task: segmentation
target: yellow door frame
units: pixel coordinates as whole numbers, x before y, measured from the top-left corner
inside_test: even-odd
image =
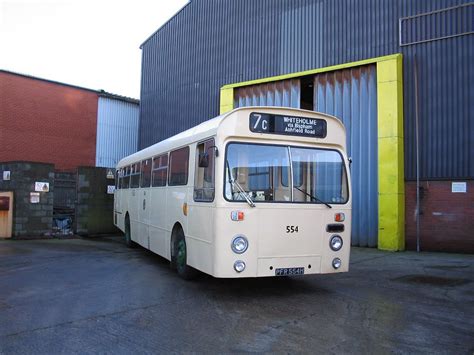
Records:
[[[377,82],[378,168],[378,223],[379,227],[378,238],[378,248],[384,250],[397,251],[405,249],[405,201],[404,178],[404,149],[403,116],[403,90],[402,53],[365,60],[284,75],[225,85],[220,90],[220,114],[227,112],[234,108],[234,88],[278,81],[326,72],[333,71],[370,64],[376,64]]]

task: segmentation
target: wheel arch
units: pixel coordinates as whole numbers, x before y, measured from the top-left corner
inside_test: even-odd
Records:
[[[176,254],[175,247],[175,240],[177,233],[177,232],[181,230],[185,236],[183,227],[180,222],[175,222],[175,224],[174,224],[171,232],[170,245],[170,259],[172,263],[175,263],[175,258]]]

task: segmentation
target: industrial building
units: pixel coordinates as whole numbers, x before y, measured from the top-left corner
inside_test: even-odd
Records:
[[[137,151],[139,101],[100,90],[94,90],[3,70],[0,70],[0,203],[0,238],[19,237],[41,237],[59,234],[92,234],[117,232],[112,222],[114,173],[115,164],[125,156]]]
[[[437,250],[474,252],[474,98],[472,86],[474,79],[474,3],[458,0],[421,1],[399,0],[374,1],[370,0],[192,0],[142,44],[142,80],[138,145],[141,149],[236,107],[253,105],[288,106],[324,112],[337,116],[347,126],[349,154],[352,158],[353,210],[352,244],[396,251],[416,248],[418,239],[421,250]]]
[[[94,90],[3,70],[0,70],[0,127],[2,146],[0,153],[0,162],[13,161],[23,161],[42,162],[54,164],[57,170],[72,170],[80,166],[92,166],[114,168],[117,162],[123,157],[136,152],[139,108],[138,100],[108,93],[101,90]]]

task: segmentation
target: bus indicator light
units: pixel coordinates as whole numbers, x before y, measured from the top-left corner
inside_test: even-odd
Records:
[[[240,211],[232,211],[231,214],[231,220],[234,221],[243,221],[244,219],[244,212]]]
[[[345,220],[345,216],[344,213],[336,213],[335,216],[335,221],[338,222],[343,222]]]

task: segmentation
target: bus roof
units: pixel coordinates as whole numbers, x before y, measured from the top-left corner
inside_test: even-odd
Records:
[[[255,112],[253,111],[264,112],[269,110],[274,111],[293,111],[292,114],[302,114],[300,113],[315,115],[315,114],[328,120],[333,121],[341,127],[345,134],[345,127],[339,119],[333,116],[322,113],[294,108],[282,107],[251,106],[238,108],[216,117],[162,141],[148,147],[124,158],[118,162],[117,167],[118,168],[170,151],[192,143],[200,141],[217,134],[217,131],[225,119],[230,116],[234,116],[235,113],[241,113],[244,111]]]

